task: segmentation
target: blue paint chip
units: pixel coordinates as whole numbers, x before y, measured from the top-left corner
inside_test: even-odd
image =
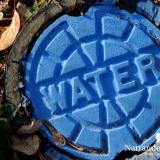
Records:
[[[160,32],[154,25],[143,17],[135,13],[130,13],[111,6],[98,6],[90,8],[84,16],[74,17],[65,15],[60,18],[43,31],[34,46],[28,59],[25,73],[26,89],[26,94],[32,103],[34,110],[34,114],[35,118],[41,118],[49,122],[63,135],[72,143],[80,147],[84,148],[84,151],[79,151],[71,145],[60,146],[62,149],[80,158],[92,160],[109,160],[114,159],[117,154],[125,150],[125,145],[147,146],[152,144],[155,140],[155,134],[159,131],[160,109],[160,102],[158,97],[160,92],[160,49],[155,42],[150,34],[151,32],[159,38]],[[48,132],[44,129],[44,133],[46,133],[50,141],[54,142],[54,140]],[[91,149],[95,153],[89,153]]]

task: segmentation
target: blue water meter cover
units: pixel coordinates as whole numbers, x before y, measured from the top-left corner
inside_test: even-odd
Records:
[[[34,116],[38,119],[43,119],[48,122],[70,142],[60,148],[78,157],[91,160],[111,160],[122,151],[127,150],[127,146],[136,146],[143,147],[151,145],[155,140],[155,134],[159,131],[160,109],[160,102],[159,98],[160,92],[160,50],[159,46],[160,30],[144,17],[135,13],[129,13],[116,7],[106,6],[96,6],[89,9],[87,13],[83,16],[76,17],[65,15],[56,20],[55,22],[45,29],[36,42],[29,56],[26,66],[25,74],[26,94],[32,103],[34,110]],[[46,128],[42,131],[47,135],[49,140],[54,143],[54,139]],[[75,149],[79,147],[81,150]]]

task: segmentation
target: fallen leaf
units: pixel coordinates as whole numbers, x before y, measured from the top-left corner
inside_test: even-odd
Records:
[[[160,4],[160,0],[154,0],[154,3],[159,4]]]
[[[11,25],[7,27],[4,31],[0,32],[0,51],[1,51],[11,46],[13,43],[19,31],[20,27],[20,20],[18,12],[15,10],[14,13],[11,24],[9,24]]]
[[[14,135],[13,135],[11,139],[12,144],[11,147],[15,150],[29,156],[36,154],[38,152],[40,145],[40,138],[36,135],[31,136],[27,138],[20,138]]]
[[[0,12],[4,10],[8,5],[9,0],[4,0],[6,1],[0,1]]]
[[[24,125],[18,129],[17,133],[20,134],[32,134],[39,130],[42,123],[42,121],[40,120],[36,120],[32,121],[33,122],[29,125]]]

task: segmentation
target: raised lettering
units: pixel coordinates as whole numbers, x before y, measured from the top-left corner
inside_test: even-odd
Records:
[[[90,80],[92,81],[88,81],[88,82],[94,89],[98,94],[98,95],[100,98],[104,96],[105,94],[104,89],[103,91],[103,86],[102,85],[100,76],[106,72],[106,69],[104,68],[99,68],[99,69],[93,72],[85,74],[84,77],[85,80]],[[93,79],[93,81],[91,80]]]
[[[135,58],[135,64],[137,65],[139,76],[140,79],[142,84],[146,83],[149,77],[147,77],[147,71],[151,71],[157,79],[160,77],[160,71],[157,70],[155,63],[155,59],[153,55],[149,54],[145,54]]]
[[[87,99],[89,102],[92,98],[92,97],[88,90],[87,89],[83,84],[79,78],[78,77],[74,77],[76,78],[73,78],[71,83],[72,87],[72,106],[76,105],[78,101],[79,100],[83,98]]]
[[[117,91],[119,92],[125,89],[135,86],[135,80],[131,80],[131,78],[129,76],[128,72],[124,71],[123,72],[123,68],[125,68],[129,66],[129,62],[127,61],[126,61],[113,65],[110,66],[110,67],[113,73],[114,77],[114,84]]]

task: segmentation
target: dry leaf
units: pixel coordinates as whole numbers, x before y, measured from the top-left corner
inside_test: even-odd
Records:
[[[42,123],[42,121],[40,120],[34,120],[36,121],[31,121],[33,122],[29,125],[24,125],[18,129],[17,133],[20,134],[32,134],[39,130]]]
[[[40,145],[40,138],[36,135],[31,136],[27,138],[21,139],[18,137],[14,135],[13,135],[11,139],[12,140],[12,144],[11,147],[15,150],[19,152],[21,152],[25,154],[31,156],[29,155],[33,155],[37,153],[39,149]]]
[[[0,32],[0,51],[1,51],[11,46],[13,43],[19,31],[20,27],[20,20],[18,12],[15,10],[14,13],[11,24],[9,24],[11,25],[7,27],[4,31]]]
[[[154,3],[160,4],[160,0],[154,0]]]
[[[9,0],[4,0],[6,1],[0,1],[0,11],[3,11],[8,5]]]

